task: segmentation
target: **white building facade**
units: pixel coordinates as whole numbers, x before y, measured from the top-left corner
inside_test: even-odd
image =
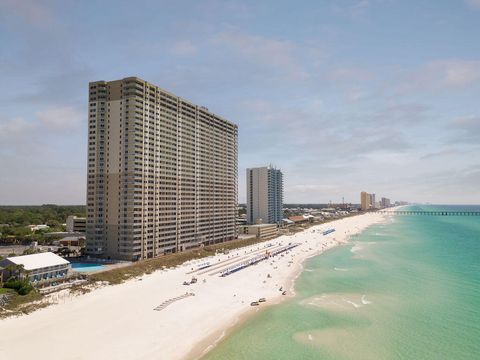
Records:
[[[5,259],[0,262],[0,266],[6,269],[10,266],[17,266],[21,267],[20,273],[22,277],[28,278],[29,281],[33,283],[54,279],[58,279],[66,277],[70,269],[70,262],[55,254],[50,252],[49,252],[35,254],[11,257]]]

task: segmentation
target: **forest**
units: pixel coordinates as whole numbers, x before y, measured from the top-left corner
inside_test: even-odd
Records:
[[[48,205],[34,206],[0,206],[0,225],[23,226],[34,224],[45,224],[55,226],[65,223],[66,219],[69,215],[74,215],[84,217],[86,213],[85,205],[56,205],[46,204]]]
[[[47,240],[43,235],[48,232],[55,232],[66,231],[63,225],[69,215],[85,217],[86,213],[85,206],[81,205],[52,205],[48,204],[39,206],[0,206],[0,244],[25,244],[34,241],[44,244]],[[26,225],[38,225],[45,224],[50,228],[33,232]]]

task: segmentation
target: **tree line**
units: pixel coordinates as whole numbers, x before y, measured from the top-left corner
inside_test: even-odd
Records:
[[[39,206],[0,206],[0,245],[22,244],[25,245],[29,244],[33,241],[37,241],[40,244],[47,244],[54,239],[43,237],[46,232],[58,232],[65,231],[64,223],[69,215],[85,217],[86,211],[85,206],[79,205],[68,206],[50,205],[43,205]],[[43,230],[39,230],[32,232],[26,225],[38,225],[45,224],[50,228]]]
[[[0,225],[7,224],[11,226],[24,226],[32,224],[46,224],[53,227],[63,224],[68,216],[71,215],[85,217],[86,213],[86,207],[83,205],[69,205],[67,206],[46,204],[48,205],[34,206],[0,206]]]

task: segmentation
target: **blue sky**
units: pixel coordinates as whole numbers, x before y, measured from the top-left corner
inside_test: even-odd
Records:
[[[85,204],[87,92],[88,82],[138,76],[225,117],[239,125],[239,202],[245,201],[245,168],[273,164],[285,171],[285,202],[324,202],[359,201],[359,192],[366,191],[399,200],[439,203],[480,203],[480,0],[418,0],[258,1],[78,1],[0,0],[0,72],[2,79],[0,90],[0,204]]]

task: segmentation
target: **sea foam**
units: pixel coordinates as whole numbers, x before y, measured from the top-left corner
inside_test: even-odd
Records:
[[[372,303],[372,302],[365,299],[366,296],[364,295],[363,294],[361,300],[362,304],[367,305]]]

